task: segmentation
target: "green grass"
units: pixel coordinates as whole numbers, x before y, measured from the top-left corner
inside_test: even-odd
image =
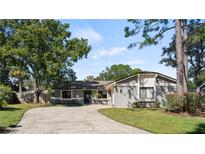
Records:
[[[0,127],[12,127],[16,125],[20,120],[24,113],[26,111],[32,108],[40,107],[42,105],[38,104],[33,103],[29,104],[21,104],[9,105],[4,108],[5,109],[0,109]]]
[[[177,115],[171,115],[163,112],[163,110],[140,109],[132,109],[112,108],[107,108],[105,109],[100,109],[99,112],[110,118],[119,122],[139,128],[146,130],[153,133],[167,134],[194,134],[205,133],[205,118],[203,117],[196,117]]]

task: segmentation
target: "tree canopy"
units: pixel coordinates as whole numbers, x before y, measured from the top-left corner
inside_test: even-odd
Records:
[[[30,74],[34,82],[34,89],[38,88],[39,84],[44,83],[47,85],[51,85],[57,82],[56,80],[63,76],[61,74],[69,76],[69,73],[74,74],[70,68],[74,63],[83,58],[87,56],[91,48],[88,44],[88,40],[81,38],[71,38],[71,32],[69,32],[69,24],[61,22],[57,20],[25,20],[0,20],[0,57],[11,59],[9,62],[8,60],[6,66],[17,66],[27,73]]]
[[[189,76],[188,74],[189,79],[193,79],[193,80],[196,85],[196,86],[200,86],[204,81],[200,80],[200,74],[205,68],[205,40],[202,39],[196,42],[190,42],[188,48],[188,53],[189,71]],[[175,40],[173,37],[171,42],[168,47],[166,47],[162,48],[163,52],[162,53],[162,60],[159,62],[166,65],[167,66],[176,67],[176,53],[175,44]]]
[[[141,71],[141,69],[137,68],[132,69],[129,65],[117,64],[119,65],[113,65],[110,67],[106,67],[106,69],[101,72],[96,79],[99,80],[116,80],[124,78],[137,73]]]

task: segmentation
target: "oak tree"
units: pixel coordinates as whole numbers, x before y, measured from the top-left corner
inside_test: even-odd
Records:
[[[0,32],[1,36],[0,49],[5,54],[9,55],[15,61],[21,63],[26,72],[30,74],[33,80],[34,84],[34,89],[35,93],[34,102],[39,102],[39,98],[37,92],[39,88],[39,85],[43,82],[49,85],[52,78],[53,79],[59,75],[60,71],[64,66],[69,67],[71,66],[80,59],[86,57],[91,48],[88,44],[88,39],[79,38],[71,38],[71,32],[69,32],[69,24],[61,22],[57,20],[22,20],[0,20]]]

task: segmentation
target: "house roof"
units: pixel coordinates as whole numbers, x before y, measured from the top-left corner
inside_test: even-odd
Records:
[[[139,74],[141,75],[146,74],[154,74],[162,77],[172,81],[176,83],[176,79],[173,78],[158,72],[148,71],[142,71],[140,72],[135,74],[128,77],[122,78],[123,79],[116,80],[107,84],[106,86],[107,86],[114,83],[118,83],[118,82],[126,80],[136,76]]]
[[[72,81],[67,83],[61,84],[56,86],[56,89],[104,89],[106,85],[112,82],[113,81]]]
[[[198,87],[197,86],[196,92],[201,92],[202,88],[204,88],[205,87],[205,83],[203,83],[203,84]]]
[[[203,83],[203,84],[198,87],[201,88],[205,86],[205,83]]]

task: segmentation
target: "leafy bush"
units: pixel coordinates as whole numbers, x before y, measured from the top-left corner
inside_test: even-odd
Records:
[[[175,94],[169,94],[166,96],[167,100],[167,108],[169,111],[178,112],[187,112],[191,114],[198,114],[205,111],[205,97],[198,93],[189,93],[183,96],[179,96]]]
[[[139,108],[140,106],[140,102],[138,101],[134,101],[136,102],[132,103],[132,108]]]
[[[205,112],[205,95],[201,95],[200,108],[202,112]]]
[[[21,103],[18,97],[16,92],[14,91],[12,91],[9,95],[8,104],[17,104]]]
[[[167,103],[166,105],[169,111],[178,112],[185,112],[184,110],[186,109],[184,108],[186,103],[186,96],[179,96],[175,94],[168,94],[167,96],[166,94]]]
[[[5,107],[3,106],[7,105],[7,102],[9,98],[9,96],[12,91],[10,87],[0,84],[0,108]]]
[[[192,114],[196,114],[200,112],[200,106],[202,99],[201,101],[201,96],[199,94],[195,93],[190,93],[185,95],[186,97],[186,105],[185,107],[186,111]]]

